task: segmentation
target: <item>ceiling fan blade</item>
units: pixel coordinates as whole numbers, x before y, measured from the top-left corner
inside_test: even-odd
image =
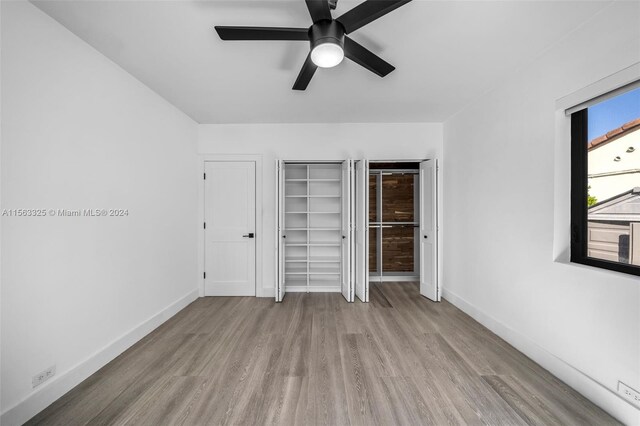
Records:
[[[309,40],[307,28],[290,28],[268,27],[251,27],[229,26],[215,26],[215,29],[222,40],[284,40],[305,41]]]
[[[311,54],[309,53],[299,74],[296,80],[292,89],[295,90],[300,90],[302,91],[306,89],[317,68],[317,66],[312,62],[311,58]]]
[[[332,18],[330,11],[328,0],[305,0],[308,9],[312,19],[314,23],[323,20],[331,20]]]
[[[377,19],[407,3],[412,0],[367,0],[335,19],[338,21],[344,26],[346,35]]]
[[[385,61],[358,43],[347,37],[345,37],[344,44],[344,48],[345,56],[349,59],[380,76],[383,77],[393,71],[395,67]]]

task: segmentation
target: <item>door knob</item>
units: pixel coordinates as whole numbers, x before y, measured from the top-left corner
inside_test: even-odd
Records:
[[[244,238],[254,238],[254,233],[251,233],[243,235]]]
[[[427,239],[429,237],[426,235],[424,235],[424,239]]]

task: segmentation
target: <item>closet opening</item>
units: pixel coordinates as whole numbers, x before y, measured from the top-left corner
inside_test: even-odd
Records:
[[[276,166],[277,172],[277,254],[278,260],[276,286],[276,301],[282,301],[287,292],[341,292],[347,301],[352,302],[354,297],[351,273],[351,230],[352,161],[287,161],[277,160]]]
[[[433,301],[440,301],[439,249],[438,182],[438,162],[436,158],[420,160],[373,161],[365,159],[354,162],[355,190],[355,296],[362,302],[370,302],[370,285],[382,286],[376,289],[381,291],[388,281],[392,287],[418,286],[419,294]]]
[[[420,216],[419,205],[420,195],[419,162],[413,162],[370,162],[369,173],[369,275],[371,282],[400,281],[419,281],[420,276],[419,263],[419,252]]]
[[[440,301],[438,241],[438,159],[403,161],[376,161],[347,159],[340,161],[276,161],[276,257],[275,300],[280,303],[288,292],[341,292],[347,302],[369,302],[369,284],[387,282],[417,282],[422,296],[434,301]]]

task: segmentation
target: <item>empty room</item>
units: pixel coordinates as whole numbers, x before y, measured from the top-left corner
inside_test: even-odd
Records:
[[[0,0],[0,425],[328,425],[640,425],[640,0]]]

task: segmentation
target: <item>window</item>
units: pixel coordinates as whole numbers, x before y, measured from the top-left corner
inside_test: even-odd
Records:
[[[589,105],[571,114],[572,185],[571,198],[571,261],[632,274],[640,275],[640,87]]]

